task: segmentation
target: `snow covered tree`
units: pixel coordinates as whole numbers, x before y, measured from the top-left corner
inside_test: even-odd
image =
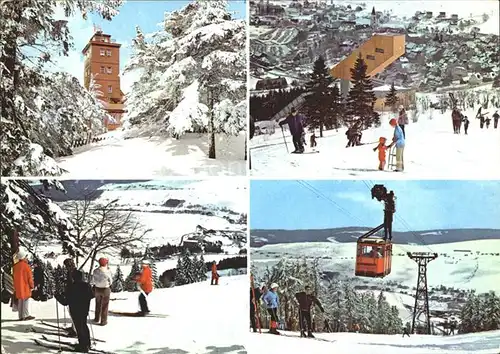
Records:
[[[158,276],[156,264],[155,262],[151,262],[151,267],[153,280],[153,284],[154,288],[158,289],[163,287]]]
[[[138,262],[135,258],[134,261],[132,265],[131,270],[125,281],[124,288],[125,291],[135,291],[137,288],[136,278],[137,274],[139,274],[141,270]]]
[[[205,281],[207,278],[207,274],[206,274],[208,271],[205,262],[203,254],[202,253],[198,262],[197,270],[198,274],[198,282],[203,281]]]
[[[394,83],[393,82],[389,91],[386,96],[385,101],[385,105],[390,107],[392,112],[396,112],[397,110],[398,97],[397,94]]]
[[[496,294],[492,291],[484,296],[482,309],[484,322],[483,323],[483,330],[485,331],[496,330],[500,329],[500,298],[496,296]]]
[[[123,291],[125,287],[124,285],[125,283],[123,274],[119,265],[118,266],[112,280],[111,289],[112,292],[119,292]]]
[[[45,268],[46,279],[45,288],[45,293],[47,294],[48,298],[49,299],[53,298],[55,290],[54,273],[54,269],[51,263],[47,261]]]
[[[475,294],[471,293],[468,298],[461,310],[460,315],[461,322],[459,326],[459,333],[470,333],[474,332],[479,331],[482,326],[480,306],[480,300]]]
[[[190,271],[191,265],[190,254],[189,250],[183,250],[182,254],[178,258],[176,270],[175,283],[177,285],[185,285],[191,283],[190,278],[191,280],[191,275]]]
[[[0,5],[1,18],[0,25],[0,73],[1,120],[0,133],[3,138],[0,148],[0,161],[1,175],[58,175],[62,172],[50,155],[55,153],[41,144],[48,140],[42,134],[44,126],[54,124],[46,115],[43,106],[50,100],[43,95],[58,89],[57,84],[50,81],[43,73],[43,66],[51,60],[51,55],[55,53],[67,55],[71,46],[71,35],[65,20],[55,20],[55,11],[58,5],[63,7],[66,16],[72,16],[79,10],[85,18],[89,12],[95,12],[105,19],[110,20],[117,13],[116,9],[121,5],[122,0],[107,0],[98,2],[74,0],[66,0],[62,3],[55,0],[40,1],[34,0],[2,1]],[[66,119],[72,113],[65,110],[64,106],[72,99],[67,97],[63,102],[54,102],[55,105],[60,104],[59,118]],[[37,58],[34,53],[40,54]]]
[[[347,106],[347,114],[351,119],[358,117],[362,119],[365,129],[374,125],[379,125],[379,121],[377,122],[373,107],[376,100],[371,81],[367,74],[367,65],[360,54],[355,63],[353,68],[350,69],[351,73],[352,85],[348,95]]]
[[[54,296],[58,296],[64,294],[65,290],[66,278],[66,272],[61,265],[58,264],[54,271],[53,277],[54,281]]]
[[[242,20],[233,20],[227,9],[227,0],[195,0],[180,10],[165,14],[162,30],[151,35],[151,41],[147,41],[141,29],[137,27],[137,35],[133,43],[133,53],[126,71],[136,71],[140,73],[139,78],[134,84],[128,99],[129,113],[126,118],[130,124],[155,133],[165,133],[178,138],[187,132],[209,132],[208,158],[215,158],[215,132],[236,135],[246,128],[246,23]]]

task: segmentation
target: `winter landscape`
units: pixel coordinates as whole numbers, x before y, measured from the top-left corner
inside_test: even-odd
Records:
[[[210,0],[139,2],[112,0],[85,2],[72,0],[63,2],[50,1],[2,2],[0,10],[0,52],[0,65],[2,105],[1,109],[2,151],[1,176],[62,176],[69,178],[151,178],[157,176],[209,176],[246,174],[246,76],[246,3],[242,1]]]
[[[247,348],[250,353],[265,348],[280,347],[295,352],[314,349],[318,353],[336,352],[379,353],[498,353],[500,349],[500,304],[498,283],[500,248],[500,216],[497,206],[500,183],[491,181],[251,181],[251,266],[255,287],[277,283],[279,302],[278,312],[280,336],[255,333]],[[360,260],[356,242],[384,238],[383,229],[372,236],[366,236],[369,231],[384,223],[384,204],[372,198],[372,192],[379,183],[395,194],[395,212],[393,216],[392,263],[386,276],[374,277],[355,274],[365,261]],[[315,338],[300,338],[298,310],[294,295],[309,285],[323,307],[312,305],[312,326]],[[432,257],[427,266],[426,287],[422,285],[417,262],[414,257]],[[265,303],[259,305],[262,333],[268,332],[269,319]],[[428,295],[428,323],[425,306],[425,291]],[[419,295],[413,324],[417,290]]]
[[[284,1],[256,0],[250,2],[250,115],[250,154],[252,175],[304,175],[311,173],[320,177],[411,178],[455,177],[467,178],[479,172],[486,177],[497,178],[500,174],[498,156],[480,156],[482,149],[495,151],[499,149],[500,72],[498,42],[499,9],[495,1],[470,2],[399,1]],[[379,159],[374,151],[383,136],[390,145],[396,129],[390,125],[391,118],[402,129],[403,139],[385,153],[385,166],[379,169]],[[301,123],[296,129],[289,125],[294,109]],[[396,156],[398,147],[402,148],[400,165]],[[380,173],[394,170],[401,172],[388,176]],[[298,145],[294,146],[294,134]]]
[[[108,323],[102,326],[90,320],[95,314],[95,299],[91,300],[88,324],[91,328],[92,354],[100,351],[122,353],[245,353],[246,305],[245,295],[248,285],[246,252],[248,199],[247,182],[239,178],[198,181],[156,181],[80,180],[46,181],[5,180],[1,184],[2,210],[2,345],[5,353],[56,352],[37,343],[59,346],[57,323],[62,329],[71,323],[69,312],[58,300],[65,289],[65,260],[71,258],[87,280],[95,279],[89,275],[105,260],[112,276]],[[12,277],[12,264],[23,252],[27,254],[28,263],[33,269],[34,286],[29,313],[36,319],[19,321],[17,312],[13,312],[10,300],[17,283]],[[141,267],[151,268],[152,291],[147,292],[134,276],[141,272]],[[71,338],[61,329],[62,352],[75,351],[68,344],[77,344],[77,338]],[[140,295],[145,293],[150,313],[140,316]]]

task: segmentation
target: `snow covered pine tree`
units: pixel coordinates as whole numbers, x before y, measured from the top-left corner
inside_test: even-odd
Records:
[[[130,124],[138,126],[150,133],[166,133],[179,139],[186,132],[209,133],[209,158],[215,158],[215,133],[237,135],[246,129],[246,24],[244,20],[233,20],[227,9],[228,0],[195,0],[181,10],[167,14],[160,30],[152,35],[153,40],[148,42],[140,28],[137,28],[137,35],[133,43],[133,52],[130,63],[125,70],[130,71],[139,69],[140,75],[137,81],[133,84],[128,102],[130,109],[127,119]]]
[[[119,292],[124,291],[124,285],[125,283],[123,274],[119,265],[118,266],[115,273],[113,277],[113,280],[111,286],[111,291],[114,292]]]

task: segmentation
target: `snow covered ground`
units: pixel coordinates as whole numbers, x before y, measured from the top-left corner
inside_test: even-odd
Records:
[[[146,317],[142,318],[120,317],[110,314],[107,326],[91,326],[95,337],[107,341],[103,343],[98,342],[95,348],[120,353],[230,353],[239,354],[246,353],[244,346],[247,338],[248,316],[247,305],[248,276],[225,277],[221,276],[219,286],[210,286],[210,281],[171,288],[154,290],[148,297],[151,313],[167,315],[163,317]],[[22,322],[17,321],[17,313],[12,312],[8,305],[1,304],[2,316],[2,344],[8,354],[21,353],[49,353],[49,351],[34,344],[33,339],[41,338],[41,334],[30,332],[32,327],[42,330],[46,328],[38,322],[39,319],[56,324],[56,310],[55,299],[46,302],[32,302],[31,312],[38,319],[34,321]],[[138,292],[112,293],[109,310],[129,312],[138,311]],[[92,301],[89,317],[93,316],[94,301]],[[63,318],[63,308],[59,306],[59,314]],[[57,339],[55,335],[48,336]]]
[[[439,257],[428,265],[428,287],[436,287],[441,285],[463,289],[476,289],[477,293],[491,291],[500,292],[500,284],[497,279],[500,272],[500,257],[492,254],[500,254],[500,239],[496,240],[480,240],[430,245],[426,246],[393,244],[392,273],[383,279],[371,278],[357,278],[369,281],[371,285],[382,285],[386,282],[390,281],[413,288],[417,281],[417,266],[415,262],[406,256],[406,252],[437,252]],[[295,258],[307,257],[311,259],[319,256],[321,270],[338,272],[345,276],[354,276],[356,244],[352,243],[307,242],[309,243],[293,243],[269,245],[258,248],[252,248],[251,253],[252,264],[262,270],[266,265],[271,266],[284,257]],[[461,252],[456,250],[468,250],[471,252]]]
[[[88,179],[111,178],[122,179],[134,179],[163,176],[196,176],[246,175],[245,146],[245,133],[235,137],[229,137],[225,135],[216,136],[216,159],[208,159],[208,137],[204,135],[192,134],[184,137],[179,140],[158,137],[146,138],[137,137],[126,139],[123,131],[116,131],[105,134],[106,140],[74,149],[74,155],[57,159],[59,166],[68,172],[63,177],[69,178]]]
[[[300,338],[298,333],[282,331],[283,336],[256,333],[251,335],[251,339],[247,341],[247,349],[249,353],[256,353],[273,352],[284,353],[345,354],[398,354],[402,353],[407,354],[496,354],[500,353],[500,331],[494,331],[452,336],[436,336],[414,335],[404,338],[400,335],[379,335],[348,333],[334,333],[330,334],[320,333],[314,335],[322,340]]]
[[[387,179],[430,178],[473,179],[480,175],[483,178],[500,178],[500,155],[492,152],[500,151],[500,129],[479,129],[479,120],[473,119],[476,113],[472,111],[463,112],[470,118],[469,135],[460,134],[453,134],[450,110],[442,114],[437,110],[432,110],[432,119],[429,119],[429,112],[422,113],[416,123],[411,122],[406,128],[406,145],[404,153],[405,169],[403,173],[391,172],[386,165],[386,171],[378,171],[378,160],[377,153],[372,151],[381,136],[392,139],[393,130],[387,122],[394,117],[384,114],[381,118],[381,127],[363,131],[362,141],[365,145],[347,148],[346,128],[324,132],[324,137],[317,139],[319,153],[307,153],[310,149],[306,145],[306,153],[297,155],[288,153],[283,140],[282,132],[278,130],[272,135],[256,135],[251,141],[251,150],[252,176],[277,175],[298,176],[302,175],[335,178],[345,178],[360,177],[376,179],[382,178]],[[285,130],[286,142],[291,153],[293,147],[291,136]],[[309,133],[305,142],[309,143]]]

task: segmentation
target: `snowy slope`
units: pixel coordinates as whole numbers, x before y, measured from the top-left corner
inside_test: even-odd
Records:
[[[165,318],[146,317],[140,318],[118,317],[110,314],[107,326],[92,326],[95,337],[106,341],[106,343],[98,343],[95,348],[121,353],[246,353],[244,347],[247,331],[247,302],[248,276],[220,277],[220,286],[210,286],[210,281],[166,289],[155,290],[149,295],[148,300],[151,312],[155,314],[166,314]],[[33,343],[33,338],[41,338],[40,334],[28,332],[30,327],[42,329],[46,328],[37,321],[17,322],[17,313],[13,313],[8,305],[2,304],[2,344],[8,353],[32,353],[49,352]],[[110,310],[133,312],[138,311],[138,292],[133,293],[113,293],[111,298],[116,300],[110,302]],[[32,302],[32,314],[38,319],[42,319],[52,323],[56,323],[55,299],[44,303]],[[93,316],[94,301],[92,301],[89,317]],[[59,314],[63,318],[63,309],[59,306]]]
[[[298,155],[287,153],[281,130],[272,135],[262,135],[254,137],[251,142],[252,176],[283,175],[294,176],[303,175],[334,178],[349,178],[361,176],[368,178],[404,179],[411,178],[450,178],[473,179],[480,175],[484,178],[500,178],[500,155],[488,153],[500,150],[500,129],[479,129],[479,120],[473,119],[475,112],[469,111],[463,113],[470,118],[469,136],[453,134],[450,110],[443,115],[435,109],[431,120],[428,112],[419,116],[418,122],[409,124],[406,128],[406,145],[404,154],[405,168],[404,173],[392,173],[386,165],[386,171],[377,171],[378,161],[377,153],[372,151],[381,136],[392,139],[393,130],[388,123],[391,116],[385,115],[381,118],[381,127],[363,131],[362,142],[367,145],[347,148],[346,128],[324,132],[324,138],[317,139],[319,153],[309,153]],[[286,132],[286,140],[291,153],[293,146],[290,135]],[[307,134],[307,144],[311,135]]]
[[[448,336],[449,337],[437,336],[413,335],[409,338],[403,338],[399,335],[378,335],[347,333],[337,333],[329,334],[321,333],[315,334],[317,338],[322,338],[323,340],[308,339],[300,338],[298,333],[290,332],[281,332],[287,336],[279,336],[268,334],[252,334],[251,339],[247,341],[247,349],[249,353],[277,352],[281,353],[348,354],[430,354],[497,354],[500,350],[500,331],[491,331],[464,335]]]
[[[358,281],[368,281],[370,285],[382,285],[389,281],[413,288],[417,281],[417,266],[415,262],[406,256],[406,252],[437,252],[439,257],[428,265],[428,287],[436,287],[442,285],[464,289],[474,289],[478,292],[487,292],[492,290],[500,293],[500,284],[497,279],[500,272],[500,255],[491,255],[500,253],[500,239],[498,240],[481,240],[423,246],[393,244],[392,273],[383,279],[356,277]],[[310,258],[319,257],[321,269],[325,271],[339,272],[341,275],[354,278],[356,243],[340,243],[310,242],[308,243],[293,243],[270,245],[251,250],[252,264],[261,270],[267,265],[271,265],[278,262],[282,257],[297,258],[303,257]],[[457,252],[453,250],[469,250],[470,252]]]
[[[100,142],[74,149],[74,155],[57,159],[59,166],[68,172],[63,176],[67,178],[91,179],[106,178],[135,179],[159,176],[196,176],[246,175],[245,146],[245,134],[241,133],[238,137],[216,136],[216,159],[209,159],[207,154],[208,150],[208,136],[195,134],[178,140],[163,138],[137,138],[125,139],[122,131],[116,131],[107,134],[108,138]]]

